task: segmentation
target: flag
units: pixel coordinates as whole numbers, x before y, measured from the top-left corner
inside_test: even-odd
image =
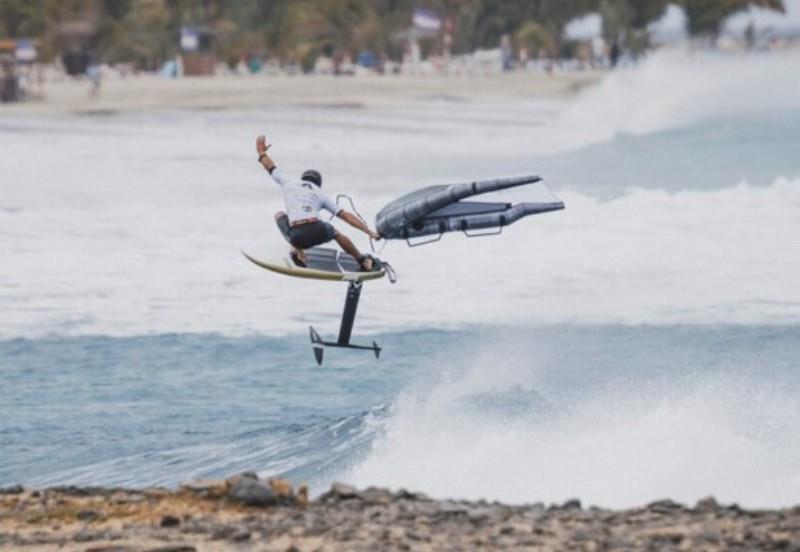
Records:
[[[15,57],[18,62],[29,63],[34,62],[37,57],[37,53],[35,45],[29,40],[20,39],[16,41],[15,48]]]
[[[181,49],[186,52],[194,52],[198,50],[199,44],[199,33],[194,27],[181,27],[181,35],[180,39]]]
[[[421,30],[430,31],[439,31],[441,27],[441,20],[438,15],[434,11],[424,8],[415,8],[412,15],[412,22],[413,26]]]

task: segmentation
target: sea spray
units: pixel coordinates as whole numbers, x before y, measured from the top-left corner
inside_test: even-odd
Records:
[[[580,145],[608,141],[621,134],[643,134],[670,129],[716,118],[736,116],[752,113],[800,109],[800,82],[796,77],[800,72],[800,53],[796,50],[774,53],[725,54],[717,52],[674,50],[667,49],[655,53],[639,65],[617,71],[587,91],[563,112],[554,126],[557,130],[568,129],[576,134],[573,145],[580,139]]]
[[[634,506],[665,497],[691,502],[713,493],[720,499],[759,507],[794,504],[800,487],[795,473],[800,451],[793,437],[800,426],[796,389],[800,381],[787,360],[773,346],[781,334],[788,339],[794,330],[695,331],[688,327],[666,332],[645,329],[617,332],[604,328],[580,330],[581,343],[572,342],[573,329],[518,332],[502,337],[491,334],[439,366],[439,382],[413,386],[398,398],[384,435],[374,443],[371,456],[347,474],[355,484],[427,489],[432,496],[494,499],[516,503],[538,501],[559,502],[577,496],[588,503],[614,507]],[[509,400],[518,406],[509,410]],[[529,408],[519,406],[527,400]]]

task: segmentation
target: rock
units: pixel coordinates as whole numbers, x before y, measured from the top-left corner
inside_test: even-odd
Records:
[[[257,506],[262,507],[275,505],[279,502],[279,498],[275,494],[269,485],[255,479],[247,477],[241,477],[233,485],[228,493],[230,499],[248,506]]]
[[[368,504],[383,505],[387,505],[392,502],[393,496],[389,490],[381,488],[371,487],[359,493],[360,498]]]
[[[169,490],[165,488],[161,487],[147,487],[141,491],[142,495],[147,498],[154,499],[160,499],[170,495],[171,494]]]
[[[468,513],[468,509],[465,505],[456,503],[451,501],[440,501],[435,503],[436,507],[435,512],[441,516],[452,517],[464,515],[465,517]]]
[[[338,482],[334,482],[329,490],[318,498],[320,502],[336,502],[341,500],[356,499],[360,498],[359,494],[356,488],[350,485]]]
[[[192,480],[182,484],[180,489],[207,498],[221,498],[227,494],[229,487],[229,482],[221,480]]]
[[[95,533],[90,531],[86,531],[82,530],[75,534],[72,538],[75,542],[83,543],[84,542],[89,542],[102,539],[102,534]]]
[[[467,514],[468,518],[471,522],[477,526],[482,524],[489,519],[489,514],[485,508],[471,508]]]
[[[86,552],[134,552],[138,550],[138,548],[132,546],[120,545],[103,545],[99,546],[86,548]]]
[[[645,508],[650,511],[661,513],[669,513],[676,510],[680,510],[685,507],[681,504],[668,499],[663,499],[665,500],[660,500],[649,503]]]
[[[411,529],[406,529],[405,533],[405,537],[410,540],[415,541],[429,541],[430,539],[428,535],[424,534],[420,531]]]
[[[268,483],[271,489],[276,496],[284,498],[288,498],[294,501],[294,493],[293,486],[288,481],[281,479],[276,478],[268,479]]]
[[[431,500],[425,494],[421,493],[417,493],[411,492],[405,489],[400,489],[394,494],[394,498],[398,500],[410,500],[414,501],[419,500]]]
[[[196,548],[192,545],[178,544],[169,545],[151,548],[146,549],[141,552],[196,552]]]
[[[100,514],[98,512],[91,510],[81,510],[76,514],[76,518],[81,521],[91,522],[99,518]]]
[[[667,544],[679,545],[683,540],[685,535],[680,528],[660,528],[650,533],[649,535],[652,541],[656,541],[656,545],[662,547]]]
[[[180,525],[180,519],[174,516],[170,515],[166,515],[161,518],[160,522],[160,526],[165,528],[174,527]]]
[[[734,514],[739,514],[743,512],[742,508],[737,504],[735,503],[731,503],[733,504],[729,504],[726,508],[727,511]]]
[[[719,509],[719,505],[713,497],[709,496],[698,501],[696,505],[695,504],[695,509],[702,512],[708,512],[715,511]]]
[[[309,504],[309,492],[307,484],[301,484],[298,489],[297,494],[297,501],[300,506],[305,507]]]
[[[341,499],[359,498],[358,492],[355,487],[342,483],[338,482],[334,482],[331,487],[330,493]]]
[[[234,486],[239,480],[244,479],[259,480],[258,476],[255,472],[250,471],[244,472],[230,477],[225,480],[229,487]]]
[[[110,501],[115,504],[123,504],[140,503],[145,501],[146,497],[142,494],[138,492],[116,492],[110,497]]]
[[[508,507],[497,505],[488,506],[468,507],[466,512],[468,518],[474,525],[478,526],[488,522],[495,523],[507,520],[511,517],[511,511]]]
[[[570,499],[563,503],[560,509],[567,510],[581,510],[582,506],[581,501],[577,499]]]
[[[210,532],[210,540],[223,540],[228,539],[235,533],[236,529],[235,527],[227,526],[221,526],[217,527]]]
[[[213,530],[210,535],[210,540],[229,540],[233,542],[243,542],[251,539],[251,532],[244,527],[228,526],[220,526]]]

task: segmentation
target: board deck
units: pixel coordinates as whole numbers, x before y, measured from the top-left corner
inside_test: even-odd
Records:
[[[306,267],[298,267],[288,256],[278,259],[259,259],[242,250],[242,254],[251,262],[258,266],[274,272],[295,277],[321,280],[338,281],[363,281],[379,279],[385,276],[385,270],[370,272],[361,272],[359,263],[352,256],[334,249],[317,247],[307,250],[308,260]]]

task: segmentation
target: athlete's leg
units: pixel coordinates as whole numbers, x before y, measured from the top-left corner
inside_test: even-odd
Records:
[[[363,257],[350,239],[339,232],[337,232],[335,238],[334,238],[343,250],[358,260],[364,269],[368,271],[371,271],[373,267],[372,259],[369,257]]]
[[[287,213],[280,211],[275,214],[275,219],[276,223],[279,228],[284,239],[292,245],[290,239],[289,234],[290,226]],[[301,249],[292,246],[292,254],[296,256],[301,262],[305,263],[307,260],[307,254]]]
[[[290,242],[289,232],[290,226],[287,215],[284,211],[280,211],[275,214],[275,221],[282,235],[287,242]]]

